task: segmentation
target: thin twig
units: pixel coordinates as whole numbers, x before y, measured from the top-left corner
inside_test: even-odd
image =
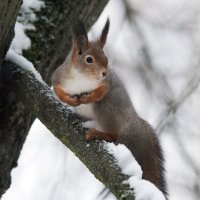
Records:
[[[194,74],[188,82],[187,87],[188,88],[184,88],[182,92],[178,98],[170,103],[169,105],[162,113],[159,117],[159,121],[156,127],[156,132],[159,134],[161,134],[166,126],[172,121],[174,117],[178,110],[193,93],[198,87],[200,82],[200,71],[198,68],[194,73]]]

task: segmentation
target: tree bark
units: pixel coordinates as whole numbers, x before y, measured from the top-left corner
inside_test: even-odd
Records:
[[[1,64],[4,57],[9,47],[11,42],[14,35],[14,26],[22,1],[23,0],[1,0],[0,3],[0,95],[0,154],[0,197],[6,190],[10,185],[11,180],[10,176],[10,172],[13,167],[16,166],[17,158],[18,158],[17,153],[21,148],[23,139],[23,135],[21,135],[23,128],[26,129],[22,124],[26,122],[25,117],[21,117],[26,112],[23,112],[23,108],[20,104],[16,105],[14,102],[15,98],[12,93],[10,93],[7,86],[2,81]]]
[[[30,112],[34,113],[35,117],[39,118],[42,123],[65,145],[72,150],[75,154],[87,167],[95,176],[98,179],[107,186],[114,195],[119,199],[134,200],[134,195],[133,191],[127,181],[129,176],[122,174],[121,170],[117,164],[116,160],[112,155],[108,153],[105,147],[105,143],[102,141],[91,141],[88,145],[84,138],[87,129],[82,126],[82,121],[64,105],[59,102],[55,97],[51,89],[44,83],[39,82],[32,73],[21,68],[15,64],[9,61],[3,62],[3,73],[11,73],[9,82],[14,86],[13,89],[16,93],[17,97]]]
[[[29,50],[22,52],[26,57],[32,61],[42,75],[45,81],[47,81],[50,85],[51,75],[52,73],[59,63],[63,61],[70,47],[70,42],[71,28],[77,18],[81,18],[85,20],[89,26],[97,19],[107,2],[107,0],[97,1],[99,0],[81,0],[83,1],[76,0],[72,1],[64,0],[63,1],[45,0],[45,7],[36,12],[37,20],[34,24],[36,29],[27,32],[32,42],[32,46]],[[12,168],[16,166],[19,155],[29,129],[34,119],[33,113],[28,111],[25,105],[17,100],[16,95],[19,96],[16,91],[13,90],[13,85],[10,80],[12,77],[8,70],[4,72],[1,66],[0,67],[0,146],[0,197],[9,188],[11,180],[10,173]],[[13,36],[14,25],[21,2],[21,0],[0,0],[0,64],[9,47]],[[22,98],[27,94],[21,93]]]
[[[14,25],[16,21],[17,16],[19,11],[20,5],[21,7],[22,0],[1,0],[0,3],[0,65],[9,47],[11,42],[14,35]]]

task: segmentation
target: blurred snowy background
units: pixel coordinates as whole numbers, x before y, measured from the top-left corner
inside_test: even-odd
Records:
[[[199,0],[123,0],[110,0],[104,11],[90,32],[90,38],[97,38],[108,16],[111,22],[111,26],[105,51],[109,58],[110,65],[119,75],[126,85],[134,105],[139,115],[148,121],[156,130],[160,138],[166,159],[167,178],[171,200],[197,200],[200,196],[200,160],[198,156],[200,152],[200,85],[200,4]],[[12,173],[12,185],[1,200],[75,200],[79,199],[86,200],[110,200],[115,199],[104,187],[71,152],[56,139],[37,119],[31,129],[23,148],[17,167]],[[28,48],[32,42],[24,35],[24,29],[33,28],[30,24],[25,26],[18,22],[16,26],[16,35],[11,48],[20,54],[22,49]],[[38,0],[25,0],[22,8],[23,12],[28,12],[31,19],[35,20],[34,14],[30,7],[37,9],[43,4]]]

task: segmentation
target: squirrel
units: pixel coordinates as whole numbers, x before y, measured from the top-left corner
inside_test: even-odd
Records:
[[[155,184],[163,193],[167,200],[167,191],[165,178],[164,174],[165,170],[163,165],[164,161],[162,150],[157,137],[150,125],[145,121],[139,117],[134,108],[127,92],[124,86],[114,71],[108,67],[108,59],[104,53],[103,48],[106,42],[108,32],[110,24],[109,19],[108,19],[99,38],[94,41],[89,41],[84,23],[80,21],[73,27],[72,42],[72,47],[70,52],[63,64],[57,68],[52,77],[53,88],[58,98],[63,102],[75,108],[75,110],[79,116],[88,119],[97,121],[102,128],[102,132],[93,128],[89,129],[85,136],[86,140],[101,139],[106,141],[124,144],[131,152],[141,167],[143,172],[143,178]]]

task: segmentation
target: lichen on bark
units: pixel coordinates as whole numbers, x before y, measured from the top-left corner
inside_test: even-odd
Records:
[[[105,147],[105,142],[99,140],[91,141],[89,146],[84,138],[87,129],[82,126],[82,122],[80,118],[74,113],[56,99],[52,91],[46,84],[42,83],[36,79],[34,75],[21,68],[15,64],[7,61],[2,65],[5,69],[10,71],[13,75],[12,77],[12,81],[14,85],[14,90],[19,94],[23,93],[24,95],[22,99],[21,95],[17,96],[22,102],[26,109],[34,113],[35,117],[39,118],[42,123],[65,145],[82,161],[93,174],[99,180],[119,199],[134,200],[134,195],[133,191],[127,181],[129,176],[122,173],[120,168],[116,160],[113,155],[109,154]]]

